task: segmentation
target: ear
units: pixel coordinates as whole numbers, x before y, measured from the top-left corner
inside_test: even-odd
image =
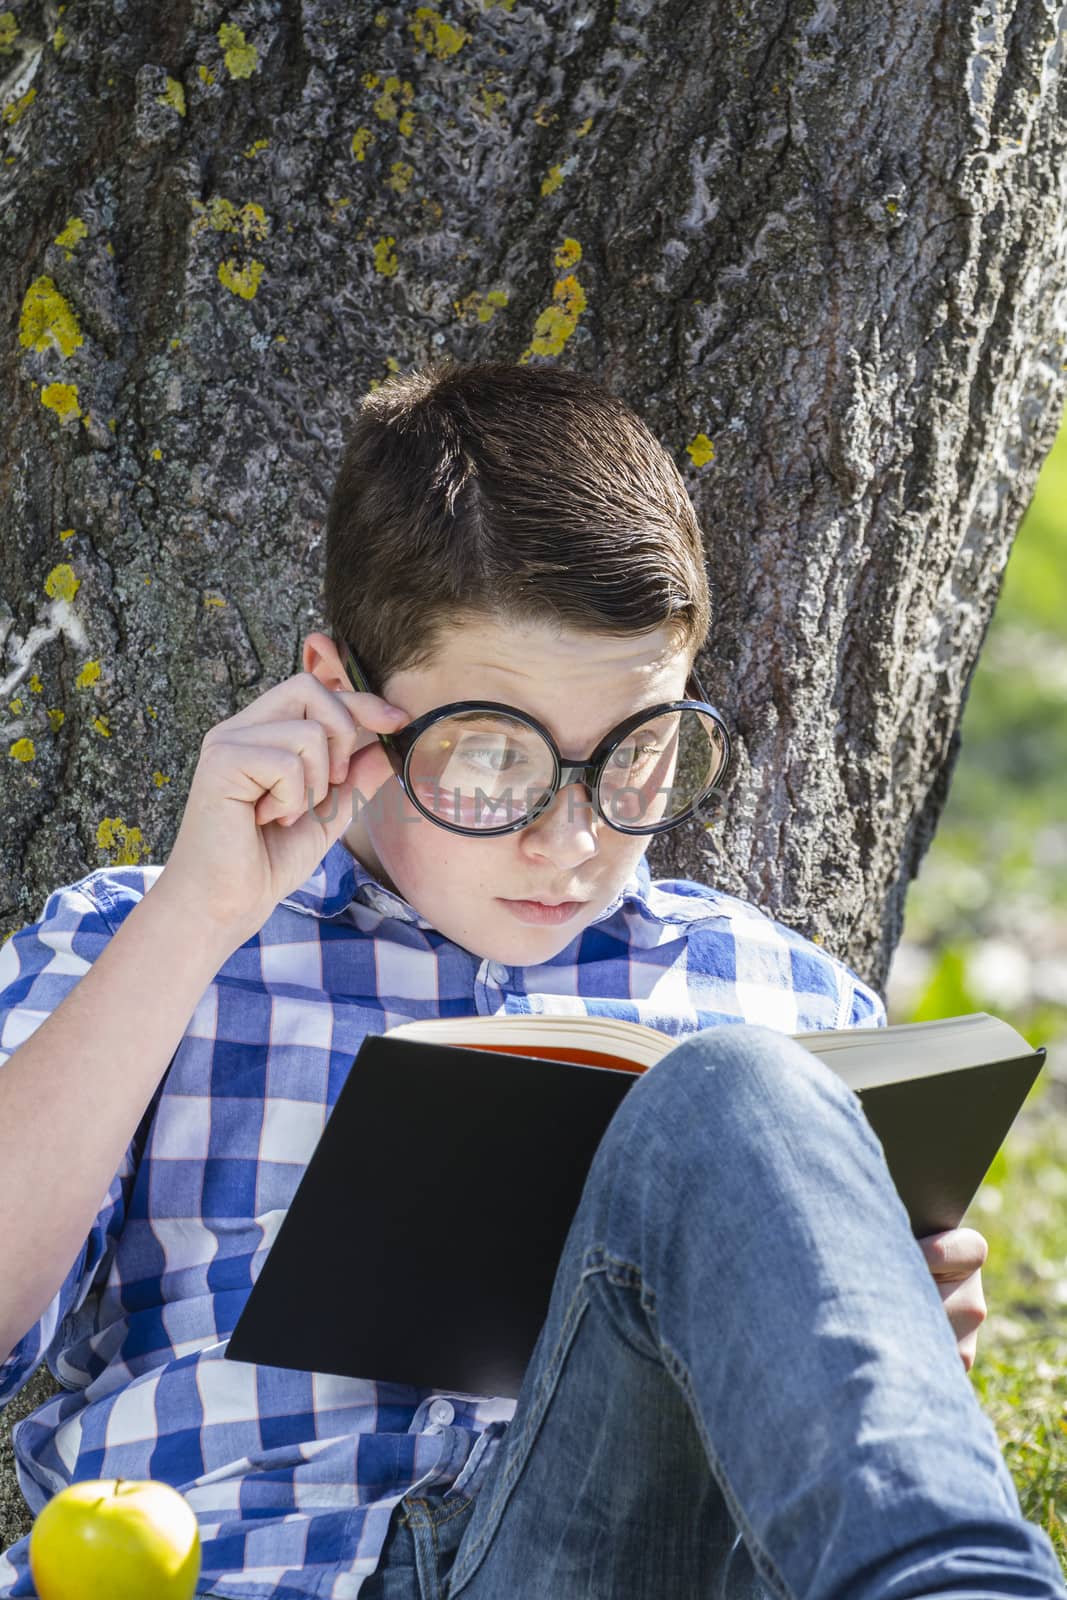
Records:
[[[327,687],[333,690],[350,690],[351,686],[343,667],[337,647],[329,636],[321,632],[313,632],[304,640],[302,650],[302,666],[304,671],[311,673]]]

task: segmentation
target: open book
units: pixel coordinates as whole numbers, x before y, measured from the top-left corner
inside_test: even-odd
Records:
[[[364,1040],[229,1342],[227,1358],[486,1395],[515,1397],[547,1309],[556,1268],[596,1147],[625,1093],[681,1039],[633,1022],[585,1014],[454,1018],[408,1023]],[[921,1023],[794,1034],[857,1093],[917,1237],[958,1225],[1035,1080],[1046,1055],[997,1017],[980,1013]]]
[[[857,1092],[871,1087],[1025,1057],[1040,1056],[1010,1024],[985,1012],[908,1024],[805,1032],[790,1035],[823,1059]],[[387,1030],[385,1037],[448,1044],[643,1072],[682,1040],[643,1024],[611,1017],[584,1015],[508,1015],[432,1019],[402,1024]]]

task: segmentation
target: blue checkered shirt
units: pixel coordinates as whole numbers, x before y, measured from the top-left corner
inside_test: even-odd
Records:
[[[199,1593],[289,1600],[354,1598],[377,1564],[394,1505],[411,1490],[476,1493],[517,1402],[228,1361],[225,1347],[364,1036],[418,1018],[506,1013],[597,1013],[642,1022],[675,1037],[723,1023],[757,1023],[785,1032],[886,1023],[880,997],[828,952],[741,900],[686,880],[651,881],[645,858],[617,898],[557,956],[539,966],[511,967],[466,952],[373,878],[338,840],[307,883],[279,904],[263,928],[230,956],[201,997],[74,1263],[49,1306],[0,1366],[0,1406],[23,1386],[43,1359],[64,1388],[12,1430],[19,1484],[33,1514],[72,1480],[115,1477],[163,1479],[181,1491],[198,1518],[203,1549]],[[163,868],[147,865],[99,869],[49,895],[39,921],[14,933],[0,951],[0,1067],[71,990]],[[32,1596],[25,1537],[0,1556],[0,1596]],[[403,1130],[394,1130],[399,1171],[403,1162]]]

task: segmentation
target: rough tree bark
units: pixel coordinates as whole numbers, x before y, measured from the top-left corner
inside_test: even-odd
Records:
[[[735,729],[736,769],[714,826],[675,831],[648,852],[654,873],[691,875],[758,902],[884,985],[905,898],[946,799],[967,689],[1013,538],[1063,407],[1067,310],[1067,15],[1051,0],[899,0],[894,6],[783,0],[691,6],[681,0],[388,6],[140,0],[14,1],[0,16],[0,397],[0,717],[0,937],[38,915],[49,889],[108,862],[167,859],[204,732],[299,665],[299,641],[321,622],[322,516],[344,427],[367,386],[435,355],[557,361],[595,373],[636,405],[679,462],[705,530],[716,618],[699,670]]]

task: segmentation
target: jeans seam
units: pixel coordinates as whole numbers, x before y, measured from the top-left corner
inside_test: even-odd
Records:
[[[569,1347],[574,1330],[591,1301],[582,1293],[587,1279],[600,1272],[618,1286],[638,1291],[643,1305],[655,1319],[656,1292],[645,1284],[640,1267],[597,1246],[585,1252],[580,1280],[565,1313],[558,1338],[535,1398],[543,1397],[545,1386],[557,1371],[561,1350]],[[721,1493],[764,1576],[777,1588],[786,1600],[796,1600],[774,1562],[755,1537],[725,1477],[721,1462],[712,1448],[695,1402],[691,1374],[679,1355],[659,1336],[658,1325],[654,1331],[657,1345],[669,1373],[679,1383]],[[511,1490],[527,1459],[526,1437],[536,1420],[538,1429],[544,1419],[544,1407],[539,1407],[528,1419],[500,1483],[494,1486],[494,1496],[486,1515],[486,1528],[468,1548],[464,1548],[451,1575],[447,1594],[451,1594],[453,1585],[464,1583],[472,1575],[497,1527],[497,1507]],[[580,1297],[583,1303],[574,1311]]]
[[[793,1593],[770,1556],[756,1537],[730,1486],[721,1461],[711,1444],[696,1402],[690,1372],[682,1358],[661,1336],[655,1311],[656,1295],[644,1282],[640,1269],[634,1264],[613,1258],[602,1252],[605,1259],[614,1261],[624,1272],[615,1276],[606,1271],[607,1279],[621,1287],[641,1291],[641,1303],[656,1322],[655,1337],[666,1367],[673,1379],[679,1384],[702,1443],[711,1469],[729,1510],[745,1539],[751,1554],[757,1559],[764,1576],[778,1588],[786,1600],[794,1600]]]
[[[489,1531],[483,1531],[469,1547],[462,1550],[462,1566],[459,1557],[451,1576],[451,1583],[465,1581],[472,1573],[495,1531],[498,1507],[509,1494],[525,1463],[528,1452],[527,1436],[539,1429],[544,1420],[546,1395],[554,1385],[554,1380],[583,1314],[588,1310],[589,1302],[585,1289],[585,1274],[584,1270],[563,1317],[558,1338],[544,1370],[541,1382],[531,1399],[538,1403],[532,1406],[522,1431],[509,1451],[510,1458],[499,1483],[494,1485],[493,1498],[486,1513],[486,1526]]]
[[[431,1503],[423,1498],[406,1501],[406,1508],[401,1514],[398,1520],[405,1526],[414,1526],[416,1522],[425,1521],[433,1530],[444,1525],[455,1517],[464,1513],[473,1502],[473,1498],[462,1494],[457,1497],[455,1502],[450,1502],[447,1514],[437,1515]],[[425,1508],[424,1513],[411,1520],[409,1514],[410,1510],[417,1507]],[[444,1502],[440,1502],[443,1511]]]

